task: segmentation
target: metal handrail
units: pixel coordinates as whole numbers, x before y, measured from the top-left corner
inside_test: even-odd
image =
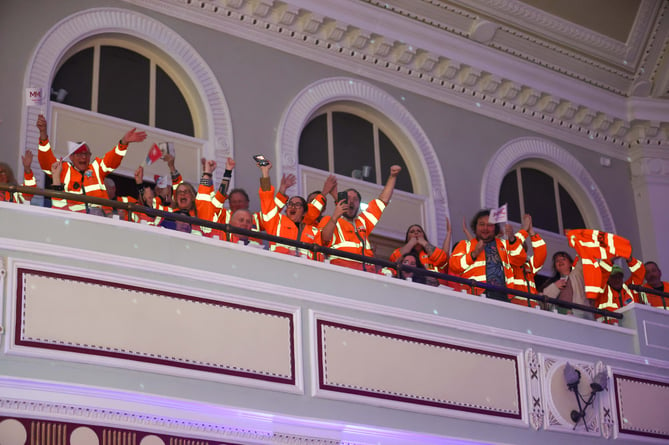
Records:
[[[669,293],[661,291],[655,289],[633,284],[626,285],[631,289],[640,293],[648,293],[662,297],[663,307],[666,311],[667,308],[667,301],[669,301]]]
[[[184,222],[240,235],[250,236],[254,238],[277,243],[328,255],[332,255],[394,270],[398,277],[403,269],[421,275],[428,276],[470,287],[505,293],[526,298],[545,305],[550,304],[569,309],[576,309],[610,318],[619,319],[624,318],[622,314],[575,303],[552,298],[542,294],[534,294],[505,287],[500,287],[469,279],[413,267],[381,259],[347,252],[318,245],[272,235],[267,233],[244,229],[228,224],[222,224],[182,214],[165,211],[134,203],[124,202],[54,190],[16,185],[0,184],[0,190],[29,194],[99,205],[116,209],[126,210],[131,213],[141,213],[155,217]]]

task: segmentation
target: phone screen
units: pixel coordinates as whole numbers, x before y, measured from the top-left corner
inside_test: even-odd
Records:
[[[338,192],[337,197],[337,202],[339,202],[343,201],[348,202],[348,196],[347,192],[343,191],[342,192]]]
[[[269,164],[269,160],[268,162],[263,155],[254,155],[253,158],[260,166],[265,166]]]

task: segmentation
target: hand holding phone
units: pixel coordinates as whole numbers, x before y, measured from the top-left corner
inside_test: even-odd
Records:
[[[254,155],[253,158],[260,167],[269,165],[269,161],[262,155]]]
[[[342,191],[337,193],[337,203],[343,201],[347,203],[348,203],[348,194],[346,191]]]

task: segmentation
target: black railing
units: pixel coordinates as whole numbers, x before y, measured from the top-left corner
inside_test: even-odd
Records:
[[[669,293],[668,293],[650,288],[631,284],[627,286],[633,290],[641,294],[639,295],[648,294],[652,294],[661,297],[664,309],[667,310],[667,301],[669,301]]]
[[[526,298],[540,304],[543,308],[547,308],[551,305],[568,309],[575,309],[613,319],[623,319],[622,314],[545,296],[541,294],[534,294],[504,287],[500,287],[456,276],[444,274],[372,257],[345,252],[323,246],[275,236],[267,233],[244,229],[228,224],[222,224],[178,213],[168,212],[134,203],[123,202],[54,190],[14,185],[0,184],[0,190],[48,197],[98,205],[128,212],[129,220],[132,213],[141,213],[154,217],[160,217],[167,220],[178,221],[231,233],[250,237],[310,251],[314,253],[320,253],[349,259],[376,266],[393,270],[397,277],[403,270],[465,286],[472,290],[478,288],[488,291],[498,292]],[[642,288],[645,293],[651,290]]]

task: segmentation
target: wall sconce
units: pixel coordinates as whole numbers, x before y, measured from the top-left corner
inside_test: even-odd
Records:
[[[361,169],[354,169],[351,174],[352,178],[357,179],[365,180],[371,176],[372,168],[371,166],[367,165],[363,165]]]
[[[51,89],[51,96],[56,102],[63,103],[65,99],[65,98],[68,94],[68,91],[63,88],[61,88],[58,90]]]
[[[577,402],[578,410],[572,410],[570,414],[571,419],[575,424],[574,431],[582,419],[586,431],[590,431],[585,420],[587,408],[593,404],[596,396],[600,392],[608,388],[608,376],[605,370],[601,371],[595,375],[590,386],[591,392],[587,399],[580,393],[579,386],[581,378],[581,372],[577,369],[567,362],[564,368],[564,377],[569,391],[574,392]]]

